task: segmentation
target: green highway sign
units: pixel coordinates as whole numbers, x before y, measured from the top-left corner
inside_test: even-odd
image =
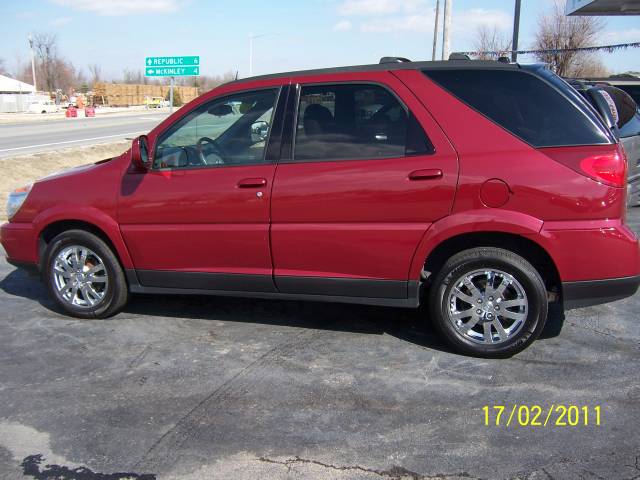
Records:
[[[198,76],[200,67],[200,56],[173,56],[169,57],[145,57],[145,76]]]
[[[145,67],[145,76],[152,77],[179,76],[199,76],[199,66],[188,66],[184,67],[180,66],[181,67]]]
[[[146,57],[145,62],[145,66],[195,66],[200,64],[200,56],[173,56],[171,57]]]

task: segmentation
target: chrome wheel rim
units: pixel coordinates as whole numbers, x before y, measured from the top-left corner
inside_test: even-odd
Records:
[[[479,269],[463,275],[453,282],[453,287],[449,293],[447,313],[450,321],[458,333],[467,339],[480,344],[498,344],[503,343],[511,339],[521,331],[524,326],[528,313],[528,301],[526,293],[520,282],[511,275],[503,271],[494,269]]]
[[[105,265],[101,258],[89,248],[78,245],[72,245],[61,250],[55,258],[52,267],[52,279],[55,292],[59,299],[66,303],[75,307],[86,308],[94,307],[103,301],[107,290],[109,280]]]

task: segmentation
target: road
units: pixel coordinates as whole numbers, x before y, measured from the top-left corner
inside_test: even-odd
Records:
[[[58,314],[41,283],[5,263],[0,248],[0,477],[4,480],[42,479],[89,480],[249,479],[418,480],[639,478],[640,380],[638,376],[640,294],[616,303],[552,314],[540,339],[519,355],[503,360],[474,359],[451,353],[429,327],[423,327],[424,311],[332,304],[182,296],[136,296],[124,311],[110,320],[83,321]],[[536,419],[539,426],[517,426],[528,417],[523,409],[509,427],[507,411],[497,427],[495,414],[486,426],[483,406],[540,406],[546,413],[552,405],[589,406],[588,424],[568,425],[576,419],[555,414],[546,427],[544,414]],[[630,226],[640,232],[640,207],[629,211]],[[594,406],[601,406],[600,426],[596,422]]]
[[[113,142],[148,132],[168,115],[168,113],[150,112],[140,112],[133,114],[111,114],[100,117],[89,118],[55,119],[13,124],[0,124],[0,159],[11,156],[55,150],[66,147]]]

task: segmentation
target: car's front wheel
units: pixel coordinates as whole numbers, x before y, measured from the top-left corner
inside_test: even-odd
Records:
[[[111,249],[102,239],[86,231],[80,230],[69,230],[58,235],[51,241],[46,249],[43,266],[44,279],[51,296],[60,307],[70,315],[81,318],[104,318],[115,314],[126,304],[128,297],[128,290],[123,270]]]
[[[524,349],[540,335],[546,321],[548,310],[548,303],[545,285],[539,273],[528,261],[513,252],[498,248],[482,247],[464,251],[452,256],[439,271],[431,285],[429,296],[431,318],[450,345],[462,353],[484,357],[504,357],[512,355]]]

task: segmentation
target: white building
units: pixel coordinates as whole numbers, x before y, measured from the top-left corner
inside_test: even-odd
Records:
[[[19,112],[23,112],[28,110],[30,104],[35,102],[37,99],[34,86],[0,74],[0,113]]]

